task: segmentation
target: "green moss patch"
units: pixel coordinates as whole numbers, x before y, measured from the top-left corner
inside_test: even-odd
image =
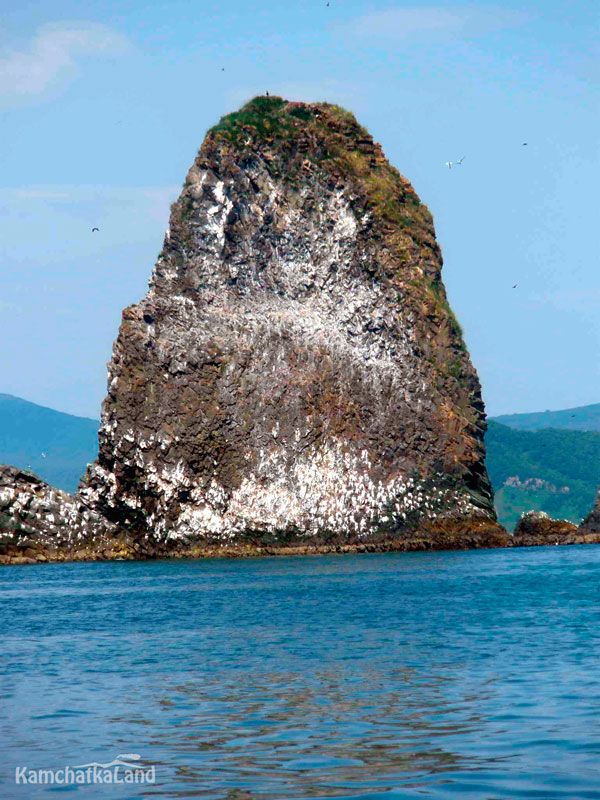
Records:
[[[272,163],[272,171],[283,175],[288,183],[295,186],[302,164],[308,162],[318,169],[345,174],[356,179],[361,184],[367,204],[373,211],[375,216],[394,226],[413,230],[418,237],[420,228],[427,238],[431,224],[431,216],[407,181],[386,160],[378,147],[373,142],[367,130],[360,125],[352,113],[334,104],[324,103],[309,104],[288,102],[280,97],[258,96],[243,106],[239,111],[226,115],[209,131],[209,135],[240,148],[248,146],[251,142],[254,149],[267,148],[277,163]]]

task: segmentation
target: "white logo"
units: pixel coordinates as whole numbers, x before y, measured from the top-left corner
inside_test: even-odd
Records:
[[[83,784],[154,784],[156,779],[154,765],[147,767],[135,762],[140,762],[141,755],[133,753],[120,754],[112,761],[105,763],[93,762],[72,766],[68,766],[54,770],[40,769],[32,769],[27,766],[18,766],[15,770],[15,784],[53,784],[60,785]]]

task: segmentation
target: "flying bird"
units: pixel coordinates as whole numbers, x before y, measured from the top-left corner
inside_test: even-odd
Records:
[[[528,144],[529,143],[526,142],[522,143],[522,146],[527,146]]]
[[[514,289],[517,288],[518,284],[514,284],[512,288]]]
[[[456,161],[455,163],[458,165],[461,165],[464,160],[465,157],[460,158],[462,159]]]
[[[97,230],[99,233],[99,228],[95,227],[93,227],[92,230],[92,232],[96,232]]]
[[[452,167],[454,162],[448,161],[450,162],[445,162],[445,164],[450,170]]]

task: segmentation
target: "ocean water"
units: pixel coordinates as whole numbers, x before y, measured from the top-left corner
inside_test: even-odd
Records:
[[[467,798],[600,798],[600,546],[579,546],[486,551],[221,560],[65,564],[0,568],[0,797],[217,798],[232,800],[306,798],[434,798],[460,800]],[[16,767],[53,770],[70,765],[109,763],[121,754],[139,754],[139,764],[155,766],[154,785],[16,785]]]

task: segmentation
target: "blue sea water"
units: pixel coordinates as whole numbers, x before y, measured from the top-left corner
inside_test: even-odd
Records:
[[[0,798],[31,798],[61,796],[124,798],[228,798],[232,800],[306,798],[434,798],[458,800],[465,798],[600,798],[600,546],[578,546],[486,551],[221,560],[65,564],[0,568]],[[51,786],[15,785],[15,768],[52,769],[96,761],[104,763],[131,752],[156,769],[154,785]]]

